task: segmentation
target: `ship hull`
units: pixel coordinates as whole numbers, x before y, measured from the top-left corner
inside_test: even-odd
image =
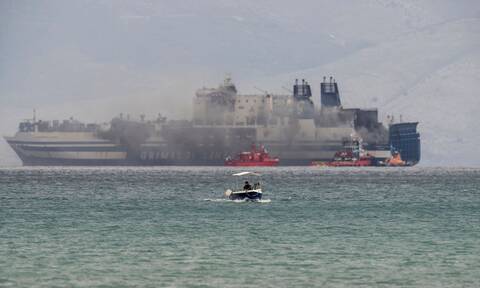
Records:
[[[251,127],[167,127],[161,130],[163,136],[150,139],[140,147],[138,158],[142,165],[196,165],[223,166],[227,157],[249,150],[252,143],[265,145],[270,155],[280,158],[279,166],[309,166],[313,160],[321,160],[330,161],[336,152],[343,147],[342,139],[335,140],[329,139],[322,140],[292,141],[288,139],[267,139],[260,136],[265,134],[257,132],[259,128]],[[247,161],[245,165],[237,166],[272,166],[276,164],[267,162],[263,165],[258,161]]]
[[[232,160],[225,162],[225,159],[236,152],[245,150],[247,145],[242,146],[224,145],[204,143],[199,147],[183,147],[179,145],[171,145],[167,142],[156,145],[157,146],[149,145],[143,147],[139,157],[141,164],[150,166],[165,165],[172,165],[187,166],[191,165],[200,166],[236,166],[240,167],[265,166],[309,166],[315,161],[330,162],[337,151],[343,148],[343,144],[340,140],[335,143],[329,142],[327,146],[325,143],[313,142],[307,143],[277,143],[262,142],[272,155],[278,156],[280,162],[271,162],[251,161],[245,162]],[[375,159],[380,159],[389,157],[390,151],[388,147],[381,146],[380,150],[368,152],[379,154]],[[251,140],[244,142],[251,143]],[[214,150],[209,148],[214,146]]]
[[[280,156],[281,162],[245,162],[225,163],[225,158],[231,154],[231,148],[227,146],[215,146],[216,150],[200,149],[175,149],[175,147],[162,145],[155,147],[151,147],[140,155],[127,155],[126,149],[111,143],[75,142],[66,140],[49,142],[27,141],[18,141],[7,137],[7,141],[22,161],[24,166],[220,166],[247,167],[261,166],[265,167],[280,166],[310,166],[314,160],[330,162],[335,151],[341,147],[339,142],[338,146],[327,149],[322,145],[310,145],[306,147],[302,145],[272,145],[272,153]]]
[[[26,158],[22,158],[22,162],[24,166],[136,166],[140,164],[134,161],[116,160],[111,160],[89,159],[79,159],[75,160],[69,159],[53,159],[37,158],[30,157]]]
[[[232,193],[229,197],[230,200],[236,200],[253,201],[257,201],[262,199],[262,192],[259,190],[248,190],[250,191],[240,192],[241,193],[237,192]]]
[[[332,159],[334,151],[326,151],[321,148],[317,150],[304,151],[300,150],[286,150],[290,147],[285,145],[284,150],[270,149],[274,155],[278,155],[281,161],[277,162],[225,162],[225,159],[232,153],[229,147],[217,147],[217,151],[206,151],[198,149],[185,151],[185,150],[180,151],[174,148],[165,148],[151,149],[147,152],[143,152],[139,159],[140,165],[151,166],[176,165],[181,166],[218,166],[247,167],[262,166],[266,167],[279,166],[309,166],[313,160],[323,160],[328,161]]]
[[[51,137],[56,135],[24,133],[11,137],[5,137],[6,141],[19,157],[25,166],[106,166],[135,165],[135,162],[128,160],[126,148],[107,141],[90,137],[84,138],[82,134],[69,134],[65,135],[59,134],[57,138]]]

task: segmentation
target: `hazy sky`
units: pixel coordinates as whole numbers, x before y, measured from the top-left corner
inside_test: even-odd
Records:
[[[257,1],[211,0],[197,1],[63,1],[36,1],[0,0],[0,134],[14,134],[18,120],[29,116],[34,107],[43,119],[75,117],[85,121],[106,121],[120,112],[153,116],[160,112],[172,117],[189,117],[194,90],[204,85],[217,85],[226,73],[232,74],[242,92],[256,92],[252,86],[278,92],[298,75],[308,76],[311,83],[318,83],[322,76],[332,73],[344,83],[344,103],[392,109],[398,106],[407,111],[412,99],[431,99],[433,94],[446,95],[451,87],[439,83],[463,72],[467,79],[460,96],[468,106],[478,103],[469,95],[480,88],[472,75],[478,72],[479,30],[480,0],[429,0],[423,1],[406,0],[284,1],[273,0]],[[367,70],[370,76],[376,74],[379,88],[366,95],[372,85],[359,76]],[[447,127],[448,123],[425,125],[428,144],[437,138],[431,130]],[[13,153],[0,141],[0,159],[14,159]],[[427,123],[438,116],[429,111],[413,120]],[[467,128],[479,121],[478,116],[470,114],[463,122]],[[450,130],[444,130],[440,140],[449,142]],[[454,138],[470,141],[467,130]],[[413,85],[427,95],[416,95],[416,90],[407,90]],[[428,103],[424,103],[420,108],[428,110]],[[425,154],[433,159],[439,155]],[[435,57],[428,58],[432,49]],[[478,156],[472,163],[480,163]],[[468,145],[460,149],[470,149]]]

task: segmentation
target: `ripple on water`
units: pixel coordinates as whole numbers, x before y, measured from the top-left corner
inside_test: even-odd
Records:
[[[57,286],[156,286],[277,287],[344,286],[476,287],[480,279],[480,170],[461,168],[448,169],[415,167],[406,169],[365,168],[329,169],[302,167],[257,168],[262,175],[265,201],[261,203],[237,203],[223,198],[223,191],[232,185],[231,175],[240,170],[221,167],[115,167],[55,168],[37,167],[33,168],[0,168],[0,286],[52,287]]]

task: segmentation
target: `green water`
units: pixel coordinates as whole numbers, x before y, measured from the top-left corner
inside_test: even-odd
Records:
[[[221,200],[223,191],[231,186],[233,169],[163,167],[157,168],[34,168],[0,169],[0,287],[359,287],[480,287],[480,169],[386,168],[327,169],[306,167],[254,169],[263,174],[264,196],[270,203],[238,203]]]

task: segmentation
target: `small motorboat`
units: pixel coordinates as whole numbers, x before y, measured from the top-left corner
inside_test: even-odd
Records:
[[[239,172],[232,175],[241,179],[242,179],[243,186],[242,188],[241,184],[236,186],[238,187],[233,189],[227,189],[225,192],[225,196],[232,200],[256,201],[262,200],[262,189],[258,178],[254,183],[246,180],[253,177],[260,177],[261,175],[257,173],[251,172]]]

